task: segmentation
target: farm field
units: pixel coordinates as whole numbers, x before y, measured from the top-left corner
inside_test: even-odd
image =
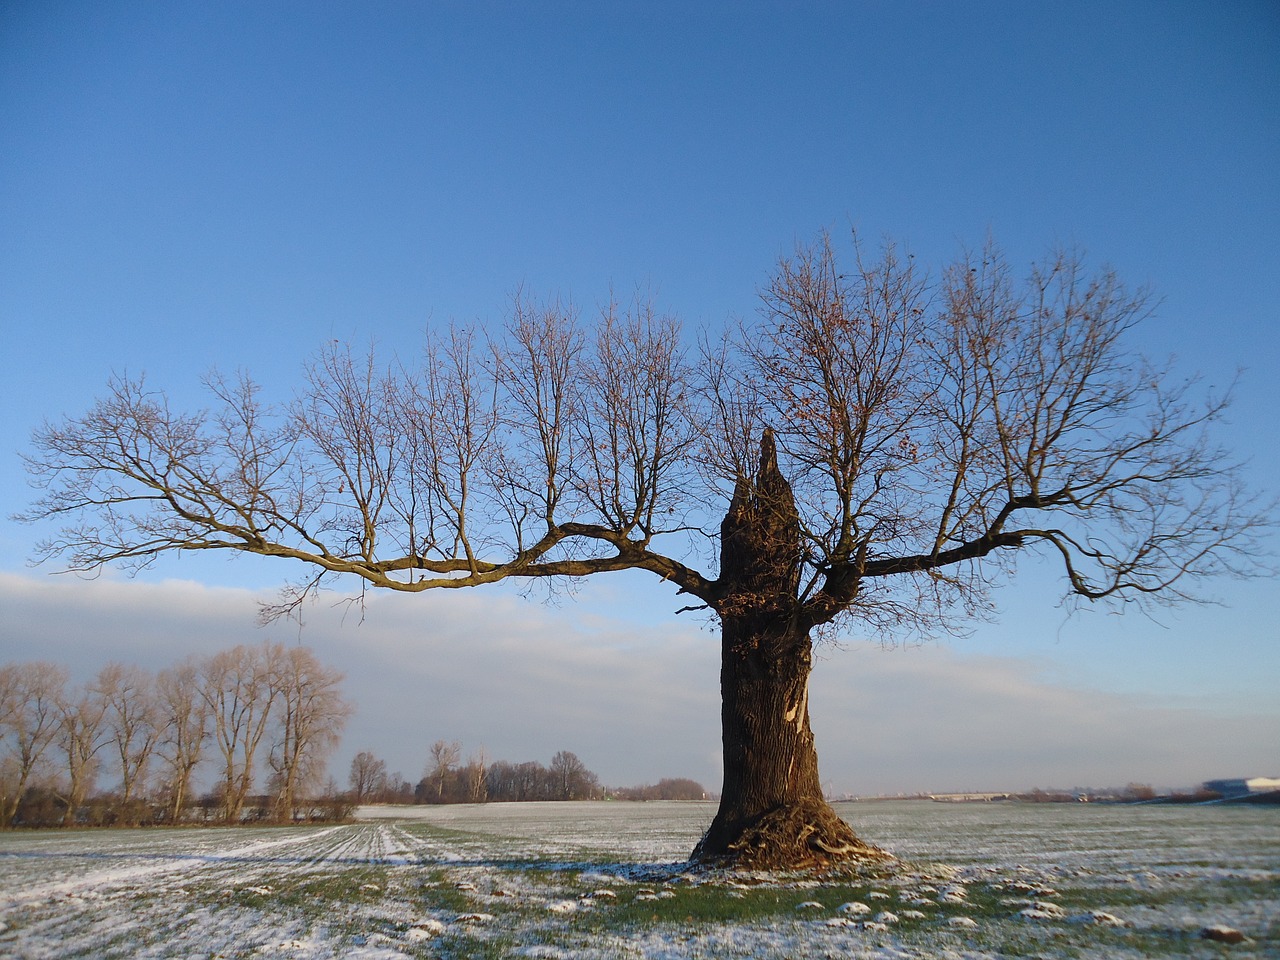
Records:
[[[820,883],[783,877],[747,877],[688,872],[682,862],[715,811],[702,803],[577,803],[362,809],[358,823],[323,827],[19,832],[0,834],[0,958],[337,958],[767,958],[1204,957],[1280,957],[1280,811],[1273,808],[910,803],[858,803],[839,807],[865,837],[899,856],[898,866]],[[1250,939],[1234,946],[1200,939],[1201,929],[1217,925],[1238,929]]]

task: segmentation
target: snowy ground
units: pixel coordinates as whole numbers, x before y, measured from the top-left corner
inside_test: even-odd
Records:
[[[825,883],[690,874],[680,864],[715,811],[705,804],[542,804],[364,810],[357,824],[333,827],[0,833],[0,957],[310,958],[493,957],[567,958],[802,957],[881,958],[1280,956],[1280,809],[914,804],[843,806],[861,834],[903,858],[898,869]],[[1216,924],[1241,930],[1250,940],[1230,947],[1199,938],[1200,930]]]

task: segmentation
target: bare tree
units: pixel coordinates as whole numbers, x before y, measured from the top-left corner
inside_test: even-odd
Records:
[[[550,780],[546,768],[536,761],[525,761],[515,765],[513,773],[513,783],[514,791],[510,799],[521,801],[530,801],[551,799],[549,788]]]
[[[483,803],[488,799],[487,784],[488,763],[485,751],[482,746],[472,754],[463,770],[467,801],[471,803]]]
[[[414,802],[414,786],[397,770],[386,776],[385,787],[382,794],[383,802],[407,804]]]
[[[567,751],[559,751],[552,758],[549,770],[554,799],[565,800],[578,800],[590,798],[597,792],[599,784],[596,777],[574,753]]]
[[[0,727],[6,730],[16,717],[18,708],[18,665],[11,663],[0,666]]]
[[[691,355],[676,321],[645,304],[606,305],[589,329],[571,308],[516,299],[508,324],[482,348],[474,334],[456,329],[430,341],[422,373],[412,374],[333,347],[319,355],[295,404],[273,409],[250,381],[210,380],[216,411],[182,415],[140,381],[116,380],[90,412],[39,429],[27,465],[46,493],[25,517],[62,519],[66,526],[39,549],[85,571],[113,562],[143,566],[169,550],[232,550],[293,559],[310,571],[270,613],[289,612],[330,573],[399,592],[475,587],[503,580],[548,584],[620,570],[648,570],[717,618],[721,628],[725,778],[719,814],[694,854],[699,860],[784,868],[875,855],[823,801],[807,709],[813,639],[853,627],[885,636],[955,629],[990,610],[990,588],[1013,573],[1013,558],[1035,553],[1058,563],[1066,597],[1096,604],[1156,604],[1194,599],[1206,578],[1260,572],[1258,533],[1270,522],[1271,508],[1246,492],[1239,463],[1213,441],[1212,427],[1230,400],[1133,353],[1126,336],[1152,309],[1148,295],[1129,292],[1110,271],[1087,272],[1076,254],[1053,255],[1018,282],[994,247],[961,257],[933,281],[892,248],[842,264],[825,238],[783,259],[763,289],[759,320]],[[718,555],[718,569],[696,570],[699,553]]]
[[[266,732],[276,692],[277,665],[280,655],[280,647],[265,643],[258,647],[239,646],[210,656],[201,666],[201,694],[209,711],[213,740],[222,762],[222,819],[232,824],[241,818],[245,800],[252,786],[256,752]]]
[[[323,666],[309,649],[298,646],[279,650],[275,660],[276,677],[274,686],[277,703],[274,709],[277,733],[269,753],[269,762],[279,784],[276,817],[282,820],[293,820],[303,786],[323,771],[324,762],[340,737],[341,731],[351,713],[351,706],[342,698],[339,687],[343,675]]]
[[[431,747],[431,764],[425,777],[433,783],[437,802],[444,803],[447,783],[451,774],[458,765],[461,757],[461,744],[455,741],[436,740]]]
[[[201,759],[209,736],[210,704],[201,694],[200,666],[195,660],[189,659],[173,667],[162,671],[157,675],[156,689],[159,732],[157,752],[166,767],[165,788],[168,820],[175,823],[179,821],[190,794],[192,776]]]
[[[357,805],[365,803],[382,792],[387,782],[386,762],[367,750],[356,754],[352,761],[348,781],[350,785],[354,802]]]
[[[148,765],[159,735],[153,676],[139,667],[110,663],[100,671],[95,681],[96,689],[105,706],[104,722],[109,742],[114,748],[121,776],[121,812],[127,822],[136,822],[135,800],[144,789]]]
[[[122,808],[128,818],[130,805],[144,786],[149,761],[158,735],[154,696],[154,679],[148,672],[136,666],[128,666],[118,663],[108,663],[95,678],[95,687],[105,706],[104,723],[110,745],[114,748],[121,778]]]
[[[498,760],[488,763],[486,771],[486,781],[485,786],[486,798],[491,801],[506,801],[516,799],[518,777],[515,765],[507,761]]]
[[[66,759],[68,779],[63,825],[69,826],[75,823],[96,769],[97,754],[108,742],[103,733],[107,704],[96,685],[88,685],[68,694],[61,703],[61,728],[57,739]]]
[[[24,794],[33,775],[60,729],[62,717],[60,707],[67,678],[65,669],[49,662],[28,662],[0,665],[0,741],[4,752],[0,756],[0,826],[13,827]]]

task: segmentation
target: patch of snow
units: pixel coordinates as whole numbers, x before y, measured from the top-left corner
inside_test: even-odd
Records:
[[[1036,901],[1025,898],[1012,898],[1006,897],[999,900],[1001,906],[1020,909],[1033,906]]]
[[[598,871],[584,871],[578,877],[578,882],[585,885],[626,885],[632,882],[625,877]]]
[[[433,938],[444,933],[448,929],[442,922],[432,919],[426,919],[413,924],[406,932],[405,936],[407,940],[418,941]]]
[[[1074,915],[1069,918],[1071,922],[1097,925],[1108,927],[1130,927],[1128,921],[1101,910],[1093,910],[1085,913]]]
[[[951,917],[947,922],[947,925],[956,928],[963,928],[970,929],[975,928],[979,925],[972,918],[961,916]]]
[[[852,915],[859,915],[871,913],[871,907],[865,903],[854,901],[843,904],[837,908],[839,912]]]
[[[393,948],[374,945],[376,946],[361,946],[345,949],[343,953],[344,960],[413,960],[409,955]]]
[[[265,944],[254,951],[259,954],[275,956],[281,950],[293,952],[309,949],[312,945],[301,940],[295,939],[281,942],[277,944]]]
[[[1025,908],[1019,911],[1018,915],[1029,920],[1060,920],[1065,917],[1065,913],[1061,908],[1051,904],[1042,904]]]

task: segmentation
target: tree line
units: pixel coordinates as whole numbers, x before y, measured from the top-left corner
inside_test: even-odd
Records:
[[[636,800],[676,799],[706,799],[707,793],[700,783],[684,778],[662,779],[658,784],[608,789],[575,753],[565,750],[558,751],[547,766],[537,761],[488,761],[482,749],[463,762],[460,742],[437,739],[430,749],[430,758],[418,783],[412,786],[398,773],[388,774],[386,763],[369,750],[362,750],[351,760],[348,798],[353,804],[376,803],[404,803],[433,804],[529,801],[584,800],[610,798]]]
[[[0,827],[179,823],[194,817],[231,824],[251,819],[281,822],[346,817],[354,805],[379,802],[428,804],[603,799],[704,799],[707,791],[693,780],[665,779],[654,785],[608,789],[573,751],[559,750],[549,763],[489,761],[482,749],[463,760],[459,741],[436,740],[420,781],[413,785],[367,749],[351,760],[348,792],[340,794],[325,766],[353,709],[340,693],[341,674],[323,665],[308,648],[265,642],[187,659],[157,672],[112,661],[83,683],[71,683],[67,667],[43,660],[0,664]],[[197,796],[196,771],[213,768],[213,788]]]
[[[41,825],[175,823],[185,819],[196,804],[192,777],[202,763],[217,769],[215,788],[199,800],[205,816],[235,824],[250,816],[281,821],[341,814],[331,789],[320,797],[325,764],[352,710],[338,689],[343,675],[321,663],[308,648],[266,642],[257,646],[240,645],[205,657],[193,657],[157,672],[110,662],[84,684],[70,684],[67,668],[47,661],[17,662],[0,665],[0,826]]]

